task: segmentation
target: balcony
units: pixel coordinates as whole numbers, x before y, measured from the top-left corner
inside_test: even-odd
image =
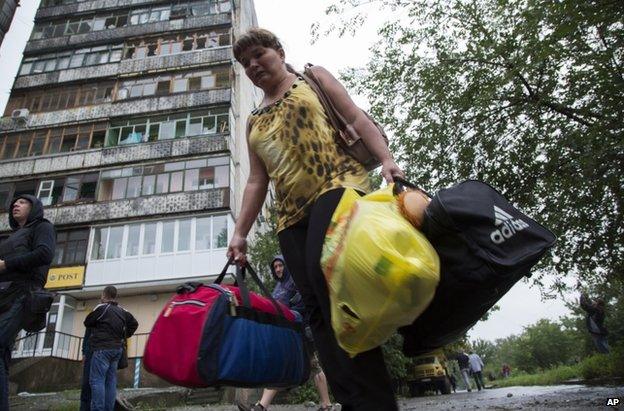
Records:
[[[129,199],[46,208],[44,213],[46,218],[56,225],[91,224],[110,222],[117,220],[125,221],[135,218],[193,212],[206,211],[230,208],[230,188],[218,188],[198,191],[174,193]],[[10,227],[8,223],[8,213],[1,213],[0,218],[0,231],[9,231]]]
[[[21,158],[10,161],[0,162],[0,178],[10,178],[22,176],[30,176],[45,173],[54,173],[73,170],[91,168],[149,160],[174,158],[202,154],[208,154],[229,150],[227,135],[221,134],[198,137],[193,137],[111,147],[84,151],[49,155],[33,158]]]
[[[48,39],[37,40],[28,42],[24,51],[25,55],[38,53],[48,50],[69,48],[91,44],[105,43],[108,44],[117,41],[123,41],[125,38],[142,36],[156,33],[182,31],[191,30],[213,26],[231,24],[231,13],[222,13],[211,15],[182,19],[173,20],[130,26],[114,29],[97,31],[86,33]]]
[[[123,60],[120,62],[83,67],[17,77],[13,89],[31,88],[46,85],[82,80],[86,78],[93,79],[112,77],[133,73],[146,73],[183,67],[200,66],[211,64],[229,63],[232,58],[230,46],[208,49],[198,52],[189,52],[172,55],[153,57],[142,59]]]
[[[64,5],[44,7],[39,8],[34,19],[37,20],[58,16],[73,15],[71,14],[85,13],[109,9],[113,10],[128,7],[135,7],[143,5],[162,3],[166,3],[166,1],[160,0],[95,0],[91,1],[84,1],[76,3]]]
[[[220,89],[188,93],[182,93],[159,97],[145,98],[138,100],[114,102],[57,111],[43,112],[32,114],[28,117],[24,128],[35,128],[44,127],[66,123],[83,122],[109,118],[113,117],[152,113],[169,110],[184,108],[194,108],[204,106],[230,103],[231,89]]]

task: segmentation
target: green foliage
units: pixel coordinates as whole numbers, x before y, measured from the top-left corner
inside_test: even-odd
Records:
[[[288,402],[291,404],[301,404],[312,401],[313,402],[319,402],[319,395],[316,389],[313,378],[311,378],[304,384],[300,386],[295,388],[288,393]]]
[[[329,8],[327,14],[337,16],[337,22],[326,31],[315,26],[315,35],[333,30],[341,35],[362,28],[363,13],[349,13],[364,4],[386,10],[397,10],[396,17],[381,27],[366,69],[352,69],[342,76],[352,90],[368,97],[373,115],[390,129],[394,136],[392,148],[410,178],[431,192],[466,178],[483,179],[506,194],[523,209],[558,234],[558,241],[551,258],[544,259],[534,280],[540,284],[546,274],[562,275],[574,273],[592,286],[608,291],[609,282],[624,282],[624,172],[624,88],[623,33],[624,9],[618,0],[577,1],[505,0],[388,0],[366,1],[340,0]],[[562,291],[566,286],[563,281],[555,281],[554,291]]]
[[[599,354],[593,355],[584,359],[580,365],[581,373],[584,379],[604,378],[624,377],[624,343],[621,343],[613,347],[609,355]]]
[[[526,327],[524,331],[516,341],[517,346],[512,355],[513,361],[518,369],[530,372],[547,369],[559,365],[568,364],[574,361],[578,356],[578,349],[574,333],[564,329],[559,324],[546,319],[543,319],[530,326]]]
[[[561,366],[534,374],[529,374],[521,373],[506,379],[496,379],[496,385],[500,387],[511,386],[523,386],[546,385],[555,385],[572,379],[581,378],[581,373],[580,366],[576,365],[571,366]]]
[[[277,235],[275,214],[274,210],[270,210],[269,214],[270,216],[263,231],[257,231],[253,239],[250,241],[248,249],[248,258],[251,264],[270,291],[276,283],[270,271],[270,265],[276,254],[281,254]]]
[[[403,340],[401,336],[395,333],[387,342],[382,345],[382,348],[386,365],[389,373],[392,379],[398,381],[403,380],[408,374],[409,368],[412,364],[411,359],[405,356],[402,351],[402,346]]]

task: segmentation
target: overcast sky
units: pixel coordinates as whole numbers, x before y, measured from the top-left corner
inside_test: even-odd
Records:
[[[390,15],[382,10],[374,10],[365,26],[358,32],[355,38],[349,37],[341,39],[335,37],[325,38],[312,46],[310,39],[310,28],[313,23],[319,21],[327,21],[323,11],[330,2],[323,0],[256,0],[256,10],[260,26],[271,30],[279,36],[285,47],[287,60],[297,68],[301,68],[306,62],[322,65],[335,73],[347,67],[364,65],[370,57],[369,48],[376,38],[376,27]],[[494,312],[488,321],[478,323],[469,334],[472,339],[480,338],[492,340],[521,332],[523,327],[533,323],[542,318],[556,319],[568,312],[561,300],[541,301],[539,290],[525,282],[520,282],[499,302],[500,311]],[[38,1],[34,0],[26,0],[19,8],[11,27],[0,49],[0,107],[3,111],[16,73],[18,69],[22,51],[32,28],[32,23]],[[365,105],[365,99],[355,97],[357,103]]]

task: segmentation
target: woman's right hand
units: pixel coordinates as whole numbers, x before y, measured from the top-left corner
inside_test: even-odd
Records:
[[[241,266],[246,264],[247,241],[246,238],[235,233],[232,238],[228,247],[227,254],[228,259],[233,258],[235,263]]]

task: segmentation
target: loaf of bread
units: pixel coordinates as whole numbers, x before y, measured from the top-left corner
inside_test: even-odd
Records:
[[[418,190],[408,190],[400,193],[397,199],[400,212],[415,228],[420,229],[422,225],[425,210],[429,203],[430,199],[425,194]]]

